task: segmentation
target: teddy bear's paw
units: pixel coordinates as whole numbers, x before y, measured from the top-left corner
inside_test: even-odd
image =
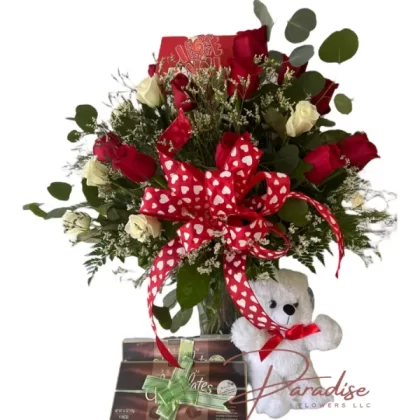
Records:
[[[277,398],[272,398],[264,397],[257,405],[256,410],[258,414],[265,414],[270,417],[275,419],[280,418],[287,414],[290,411],[291,407],[290,403],[281,400]]]
[[[342,339],[342,330],[340,326],[337,322],[327,315],[321,314],[315,318],[315,324],[320,328],[321,332],[323,338],[320,350],[331,350],[336,348],[340,343]]]
[[[252,351],[256,350],[262,347],[265,342],[261,332],[250,323],[246,318],[243,317],[236,320],[232,326],[231,332],[232,334],[232,341],[240,350],[245,352]]]

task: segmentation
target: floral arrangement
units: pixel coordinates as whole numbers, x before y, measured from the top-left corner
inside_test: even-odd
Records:
[[[135,87],[126,73],[114,78],[124,86],[124,91],[110,94],[111,116],[108,122],[99,121],[96,109],[89,105],[79,105],[73,118],[79,129],[69,132],[68,141],[77,144],[77,160],[69,168],[71,173],[82,173],[81,184],[86,201],[47,212],[36,202],[23,207],[44,219],[62,217],[65,231],[74,243],[89,242],[93,246],[86,262],[90,283],[98,269],[109,260],[135,257],[145,272],[135,283],[140,286],[149,276],[149,309],[164,328],[174,332],[187,323],[195,306],[199,306],[201,324],[204,332],[226,331],[242,309],[240,294],[249,287],[246,278],[259,279],[270,277],[279,257],[286,254],[295,258],[314,272],[314,260],[324,261],[324,251],[329,252],[332,240],[338,241],[341,259],[344,248],[357,254],[368,264],[379,251],[372,235],[384,237],[395,224],[395,216],[369,207],[369,200],[379,195],[361,175],[363,168],[373,159],[379,158],[377,149],[364,132],[349,133],[334,127],[335,123],[326,117],[333,102],[339,113],[350,114],[353,102],[343,93],[337,93],[340,85],[307,66],[315,51],[312,45],[300,45],[288,55],[267,49],[273,21],[265,5],[256,0],[253,9],[263,25],[258,29],[238,32],[223,58],[228,64],[218,66],[201,58],[198,66],[172,56],[163,58],[149,67],[149,76]],[[358,36],[348,28],[331,34],[318,49],[319,58],[325,62],[342,64],[354,56],[358,48]],[[285,32],[286,40],[296,44],[304,42],[316,25],[316,16],[310,9],[300,9],[288,21]],[[202,36],[187,40],[193,52],[217,49],[218,36]],[[73,188],[66,182],[53,182],[47,190],[58,200],[68,200]],[[164,282],[177,284],[176,289],[164,297],[164,306],[154,305],[154,299]],[[238,291],[225,286],[243,275]],[[170,311],[177,303],[182,307],[173,317]],[[85,148],[94,137],[94,146]]]

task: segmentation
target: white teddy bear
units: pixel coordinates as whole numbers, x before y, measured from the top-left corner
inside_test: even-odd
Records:
[[[288,387],[281,385],[272,388],[268,386],[291,380],[297,379],[305,369],[306,363],[305,358],[293,352],[273,351],[262,362],[258,352],[245,356],[248,367],[249,375],[255,398],[259,395],[258,389],[263,387],[271,365],[272,370],[263,395],[272,394],[259,399],[256,408],[258,414],[264,413],[273,418],[279,418],[285,415],[291,408],[318,408],[327,403],[333,401],[333,397],[326,395],[312,395],[311,391],[303,392],[307,386],[320,389],[320,383],[318,379],[304,379],[318,377],[310,361],[309,354],[311,350],[320,350],[324,351],[334,349],[340,344],[342,337],[342,331],[338,323],[326,315],[318,315],[314,322],[320,331],[298,339],[283,339],[275,349],[291,350],[305,356],[309,362],[309,367],[302,379]],[[301,273],[284,269],[276,270],[276,278],[262,281],[250,282],[253,290],[261,305],[268,315],[277,323],[288,328],[301,324],[305,326],[312,323],[312,319],[314,303],[312,291],[308,287],[307,277]],[[261,349],[272,336],[265,330],[260,330],[255,327],[245,318],[240,318],[232,325],[232,341],[242,352],[252,352]],[[291,392],[299,386],[299,392]]]

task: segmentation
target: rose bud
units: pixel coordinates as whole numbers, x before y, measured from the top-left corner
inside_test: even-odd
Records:
[[[138,152],[134,146],[123,145],[116,150],[112,163],[113,169],[120,170],[123,175],[134,182],[144,182],[153,177],[156,171],[156,161],[150,156],[140,152]]]
[[[258,56],[263,55],[264,57],[268,56],[267,35],[267,26],[263,26],[258,29],[238,32],[234,39],[233,44],[233,57],[237,59],[244,59],[249,60],[253,62],[255,56],[258,55]]]
[[[153,77],[157,70],[157,64],[150,64],[148,67],[148,73],[150,77]]]
[[[286,124],[286,130],[287,134],[291,137],[296,137],[306,132],[310,131],[317,121],[319,117],[319,113],[317,112],[316,107],[307,101],[299,101],[296,106],[295,111],[293,111]]]
[[[340,147],[341,154],[351,161],[350,162],[351,166],[357,167],[360,171],[372,160],[379,157],[377,149],[375,145],[370,141],[365,133],[357,133],[342,140],[338,144],[339,149]]]
[[[286,72],[289,71],[289,72],[293,71],[293,77],[295,78],[299,78],[306,70],[308,63],[303,64],[305,65],[295,67],[291,65],[289,61],[289,57],[285,54],[283,54],[282,61],[279,72],[278,77],[278,83],[281,84],[283,83]]]
[[[330,104],[333,95],[335,90],[340,86],[327,78],[324,87],[318,94],[311,98],[311,103],[315,105],[318,111],[321,115],[325,115],[331,111]]]
[[[109,132],[100,138],[96,140],[93,149],[93,154],[97,157],[98,161],[105,162],[112,160],[115,151],[120,145],[121,147],[121,142],[118,136],[114,132]]]
[[[337,169],[345,165],[345,160],[341,158],[341,154],[340,150],[336,144],[320,145],[310,152],[304,157],[304,161],[312,165],[312,169],[304,175],[311,182],[315,184],[319,184],[323,181]]]
[[[189,82],[188,77],[184,74],[178,73],[171,82],[171,85],[174,97],[174,102],[175,108],[180,109],[186,112],[191,110],[196,107],[196,103],[189,98],[191,97],[187,94],[186,89]]]
[[[233,96],[237,88],[239,96],[243,99],[247,99],[253,95],[259,86],[259,77],[263,69],[250,60],[245,60],[231,59],[230,62],[231,71],[227,89],[229,96]],[[246,85],[241,84],[246,80]],[[236,82],[235,84],[232,80]]]
[[[145,242],[151,237],[155,238],[159,236],[161,231],[161,224],[158,219],[154,217],[141,214],[135,215],[129,215],[129,220],[125,227],[125,231],[133,238],[138,240],[140,242]]]
[[[141,103],[146,105],[152,108],[156,108],[163,104],[163,96],[158,83],[158,79],[157,75],[152,76],[154,77],[149,77],[143,80],[140,84],[136,86],[137,98]]]

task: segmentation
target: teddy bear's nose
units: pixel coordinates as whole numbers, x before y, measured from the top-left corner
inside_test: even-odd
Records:
[[[295,312],[295,307],[289,304],[285,304],[287,305],[284,305],[283,310],[286,314],[290,316],[294,314]]]

